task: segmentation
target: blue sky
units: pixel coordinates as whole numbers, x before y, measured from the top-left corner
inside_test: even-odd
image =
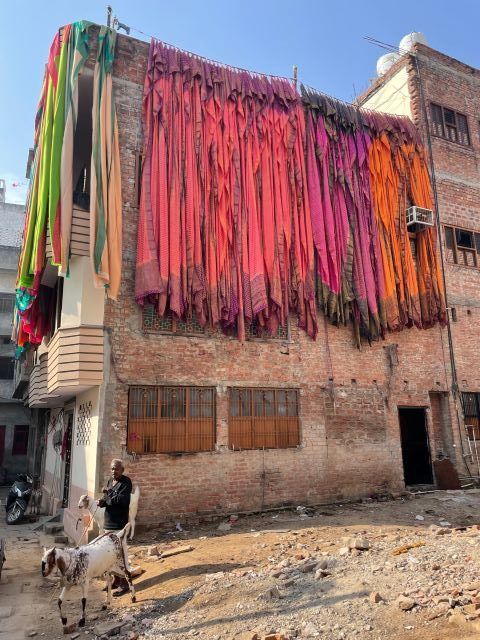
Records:
[[[350,100],[368,86],[369,80],[375,76],[376,59],[385,52],[364,41],[364,36],[369,35],[388,43],[397,44],[403,35],[414,30],[423,32],[431,46],[476,67],[480,67],[479,27],[480,21],[480,2],[474,0],[400,0],[347,0],[343,2],[328,0],[244,0],[235,2],[207,0],[170,1],[160,0],[112,0],[113,9],[120,21],[163,40],[211,58],[242,67],[278,75],[291,76],[293,64],[299,67],[299,80],[340,98]],[[0,176],[7,180],[7,199],[21,202],[26,192],[25,168],[28,150],[32,143],[34,115],[50,43],[57,27],[82,18],[101,23],[105,22],[107,1],[93,0],[70,2],[63,0],[13,0],[1,3],[2,37],[0,41],[0,124]],[[132,30],[133,37],[146,38]]]

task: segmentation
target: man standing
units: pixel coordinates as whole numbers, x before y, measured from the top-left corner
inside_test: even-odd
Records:
[[[105,532],[117,532],[123,529],[129,520],[129,513],[130,499],[132,491],[132,482],[128,476],[123,475],[124,469],[122,461],[118,459],[113,459],[111,465],[111,477],[108,481],[107,485],[103,490],[104,497],[98,501],[98,507],[105,507],[104,524]],[[114,586],[119,588],[113,595],[116,597],[120,596],[129,591],[128,584],[125,578],[115,577]]]

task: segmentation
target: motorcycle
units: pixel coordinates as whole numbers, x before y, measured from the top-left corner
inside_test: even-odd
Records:
[[[33,479],[29,476],[24,474],[20,474],[10,489],[7,496],[5,508],[6,510],[6,522],[11,525],[19,522],[24,515],[27,509],[29,501],[31,497],[33,488]]]

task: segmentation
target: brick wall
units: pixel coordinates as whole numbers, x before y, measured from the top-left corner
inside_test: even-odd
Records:
[[[122,285],[118,303],[107,302],[105,317],[110,345],[104,411],[100,460],[107,476],[110,457],[122,455],[127,461],[127,473],[142,486],[139,521],[152,523],[198,514],[254,510],[281,504],[305,504],[364,495],[380,489],[398,490],[404,486],[397,406],[432,407],[428,420],[431,444],[458,456],[458,435],[451,427],[454,415],[452,402],[437,398],[448,393],[451,381],[445,329],[437,327],[427,331],[412,329],[387,337],[386,341],[356,349],[350,327],[336,328],[320,322],[320,335],[315,343],[296,328],[294,318],[288,342],[251,340],[243,344],[227,337],[185,337],[142,333],[140,311],[134,300],[135,261],[138,212],[135,185],[135,156],[141,147],[141,108],[143,77],[149,45],[119,35],[114,82],[120,138],[123,193],[123,232],[124,254]],[[216,451],[177,456],[162,454],[142,455],[132,462],[126,454],[128,387],[136,384],[209,385],[216,387]],[[228,389],[233,386],[298,387],[300,394],[301,447],[293,449],[257,451],[231,451],[225,446],[228,440]],[[386,346],[397,344],[398,364],[390,364]],[[467,348],[461,369],[464,376],[475,375],[469,368]],[[472,329],[470,351],[476,334]]]

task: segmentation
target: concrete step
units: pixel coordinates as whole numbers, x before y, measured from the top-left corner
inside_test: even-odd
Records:
[[[63,532],[63,524],[58,522],[49,522],[45,523],[44,528],[45,533],[52,535],[58,533]]]

